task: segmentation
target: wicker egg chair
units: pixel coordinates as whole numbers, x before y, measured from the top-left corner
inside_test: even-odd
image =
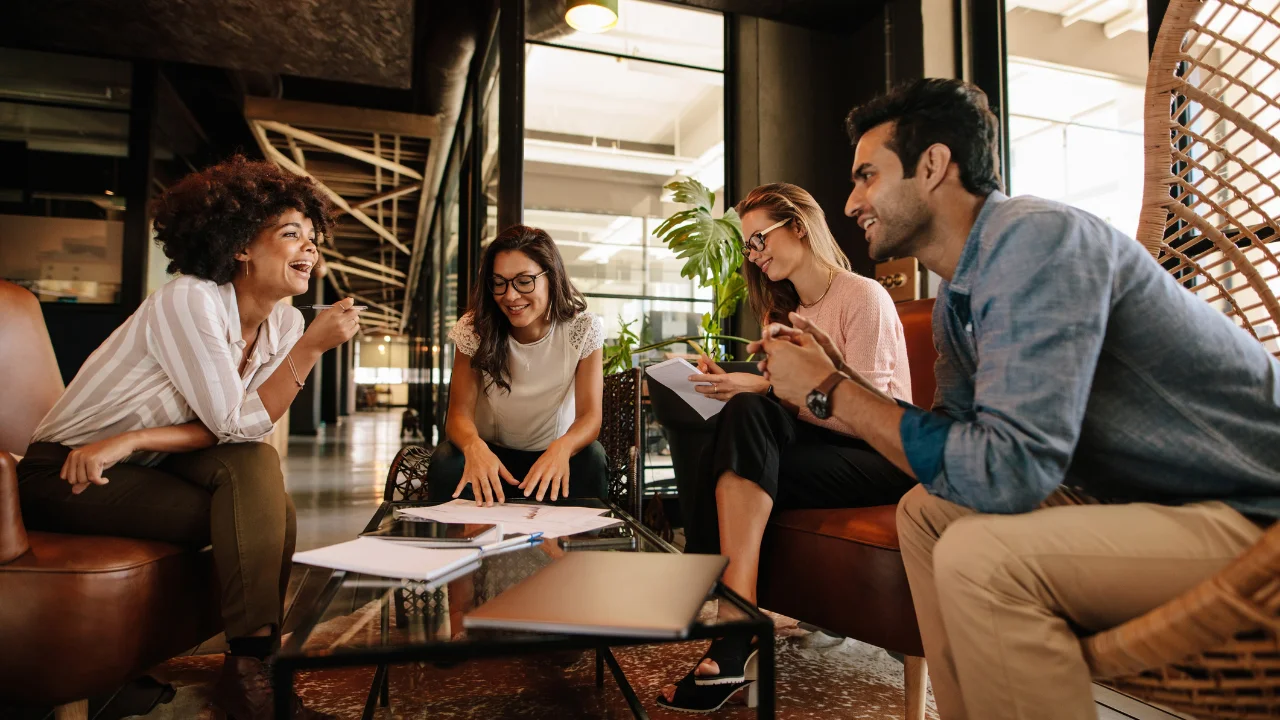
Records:
[[[1280,136],[1280,0],[1172,0],[1162,22],[1150,64],[1146,90],[1144,199],[1138,237],[1157,259],[1192,292],[1218,307],[1276,354],[1280,323],[1280,306],[1272,289],[1280,288],[1280,232]],[[1121,691],[1203,719],[1280,718],[1280,527],[1277,523],[1251,549],[1230,566],[1182,596],[1126,624],[1083,640],[1083,651],[1096,678]]]

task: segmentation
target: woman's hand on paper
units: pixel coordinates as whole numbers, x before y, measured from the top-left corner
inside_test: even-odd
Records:
[[[529,497],[536,492],[536,500],[542,502],[549,492],[551,501],[568,496],[569,486],[569,461],[572,454],[566,446],[559,441],[555,441],[541,454],[519,486],[524,492],[524,497]]]
[[[464,469],[462,478],[452,497],[458,498],[465,486],[470,485],[477,505],[493,506],[494,501],[500,504],[506,502],[502,486],[503,479],[512,486],[518,483],[483,440],[476,440],[473,444],[464,449]]]
[[[761,376],[750,373],[736,373],[704,374],[694,374],[689,377],[690,381],[696,383],[694,390],[708,397],[723,401],[727,401],[739,393],[754,393],[761,394],[767,392],[770,384],[768,380]]]
[[[60,473],[60,477],[72,485],[72,494],[79,494],[92,485],[105,485],[110,481],[102,474],[107,470],[133,453],[134,449],[126,433],[89,444],[72,450],[66,459]]]

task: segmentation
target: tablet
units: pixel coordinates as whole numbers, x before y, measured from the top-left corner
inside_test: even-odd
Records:
[[[438,522],[431,520],[394,517],[382,521],[376,529],[361,533],[361,537],[370,537],[383,540],[447,546],[472,546],[500,540],[499,526],[492,524],[470,524]]]

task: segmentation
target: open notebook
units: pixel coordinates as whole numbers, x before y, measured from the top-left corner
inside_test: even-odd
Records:
[[[483,553],[476,548],[454,549],[430,548],[372,538],[359,538],[351,541],[294,554],[293,561],[297,563],[399,579],[431,581],[478,560]]]

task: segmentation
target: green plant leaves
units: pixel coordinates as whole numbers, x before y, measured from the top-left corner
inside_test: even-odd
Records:
[[[655,234],[681,259],[686,260],[680,272],[683,277],[697,280],[704,287],[713,287],[723,284],[731,274],[736,274],[743,261],[741,249],[742,239],[741,223],[735,210],[729,209],[720,219],[712,216],[715,194],[695,179],[687,179],[669,184],[665,188],[673,192],[675,202],[691,204],[692,208],[676,212],[655,229]]]
[[[603,355],[603,374],[608,375],[630,369],[633,362],[632,358],[635,347],[639,344],[639,337],[629,328],[635,320],[624,322],[619,315],[620,330],[615,343],[605,345]]]

